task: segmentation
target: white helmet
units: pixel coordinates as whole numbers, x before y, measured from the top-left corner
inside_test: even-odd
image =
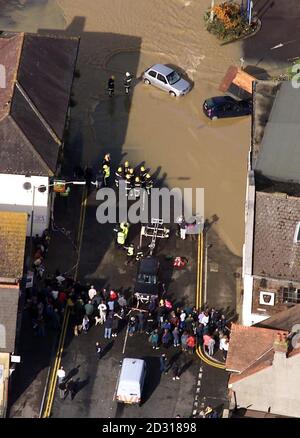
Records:
[[[128,73],[127,71],[125,75],[127,76],[125,77],[127,77],[131,76],[130,75],[129,71]]]

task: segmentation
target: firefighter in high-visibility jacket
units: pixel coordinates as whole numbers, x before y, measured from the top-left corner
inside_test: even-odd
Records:
[[[133,78],[131,74],[129,73],[131,72],[127,72],[125,73],[124,82],[125,94],[129,94],[131,86],[132,86],[132,80]]]
[[[144,183],[146,179],[147,171],[145,167],[143,166],[141,166],[138,172],[138,175],[142,184]]]
[[[103,175],[104,185],[107,186],[108,184],[108,180],[110,176],[110,166],[108,164],[104,164],[103,167]]]
[[[125,178],[127,174],[130,167],[129,161],[127,159],[124,163],[124,172]]]
[[[125,178],[125,182],[126,196],[128,196],[130,191],[132,188],[131,175],[128,173],[127,173]]]
[[[68,197],[70,193],[71,189],[70,186],[67,186],[63,192],[60,192],[60,196],[63,197]]]
[[[124,245],[128,236],[129,228],[129,224],[125,222],[122,222],[119,227],[119,231],[117,233],[117,243],[120,245]]]
[[[125,178],[125,174],[123,166],[119,166],[116,172],[115,173],[115,181],[116,187],[119,187],[119,184],[120,180],[124,180]]]
[[[145,182],[144,184],[148,194],[149,195],[151,190],[153,187],[153,181],[150,175],[151,174],[146,174],[145,178]]]
[[[141,183],[140,178],[139,176],[136,176],[134,180],[134,188],[135,196],[140,196]]]

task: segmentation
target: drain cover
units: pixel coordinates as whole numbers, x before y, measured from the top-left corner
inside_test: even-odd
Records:
[[[209,266],[210,272],[217,272],[219,271],[219,267],[218,263],[213,263],[215,262],[211,263],[210,264]]]

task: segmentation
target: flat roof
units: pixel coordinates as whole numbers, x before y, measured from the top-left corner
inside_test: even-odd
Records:
[[[254,168],[254,170],[273,180],[300,183],[300,144],[299,140],[300,136],[300,90],[293,87],[290,81],[284,81],[277,92],[266,127],[265,128],[260,150]]]

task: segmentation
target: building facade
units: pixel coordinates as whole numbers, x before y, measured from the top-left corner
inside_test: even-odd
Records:
[[[42,35],[2,32],[0,38],[0,52],[1,62],[5,69],[5,87],[0,90],[0,211],[24,211],[28,214],[27,235],[41,234],[44,229],[48,227],[53,201],[52,192],[49,187],[54,176],[59,175],[62,157],[66,124],[68,120],[70,97],[79,44],[79,38],[66,38],[47,35]]]

